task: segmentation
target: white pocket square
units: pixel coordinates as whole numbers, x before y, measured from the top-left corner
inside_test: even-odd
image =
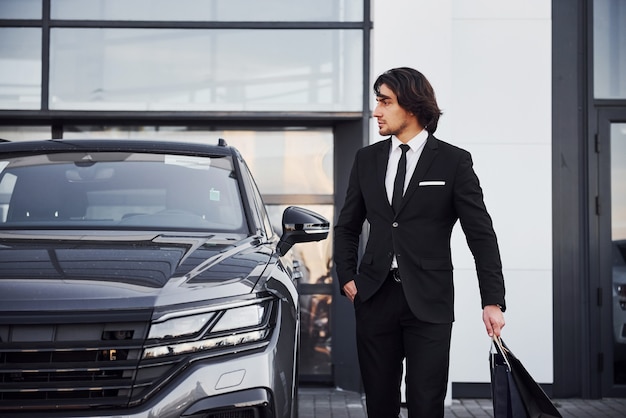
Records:
[[[417,185],[422,186],[441,186],[445,185],[445,181],[422,181]]]

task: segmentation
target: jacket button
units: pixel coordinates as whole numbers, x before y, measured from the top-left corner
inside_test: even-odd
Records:
[[[393,222],[392,225],[392,227],[396,228],[397,226],[398,228],[398,223],[397,222]]]

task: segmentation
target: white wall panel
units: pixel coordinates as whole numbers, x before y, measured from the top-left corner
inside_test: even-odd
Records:
[[[377,76],[388,69],[405,66],[414,68],[423,73],[434,87],[440,107],[445,109],[451,101],[452,68],[451,64],[452,54],[452,29],[451,8],[452,0],[373,0],[372,9],[374,29],[372,33],[372,59],[370,88]],[[447,136],[450,131],[451,123],[443,118],[436,133]],[[370,143],[382,139],[378,134],[373,121]],[[374,105],[374,96],[372,91],[372,103]]]
[[[552,335],[552,263],[551,104],[551,0],[498,1],[494,0],[373,0],[372,81],[383,71],[398,66],[411,66],[423,72],[435,88],[439,104],[444,111],[436,136],[471,151],[485,194],[485,201],[493,219],[501,248],[509,309],[506,314],[505,340],[540,383],[553,382]],[[452,243],[456,290],[456,320],[453,333],[450,378],[451,382],[489,383],[488,354],[490,343],[482,323],[479,294],[473,259],[458,225],[454,231]],[[380,140],[373,121],[371,143]]]
[[[505,316],[506,322],[502,339],[522,362],[532,376],[540,383],[553,383],[552,350],[552,271],[520,270],[504,269],[508,294],[519,296],[507,299],[508,309]],[[486,333],[482,319],[476,275],[474,270],[455,269],[456,307],[455,311],[456,319],[453,330],[450,370],[450,379],[454,382],[489,382],[489,372],[488,357],[491,341]],[[522,299],[519,295],[526,295]]]
[[[544,0],[519,0],[515,1],[489,0],[453,0],[453,17],[456,19],[551,19],[551,2]]]
[[[550,21],[512,19],[494,20],[480,19],[476,20],[455,20],[453,31],[452,81],[454,114],[449,116],[453,119],[453,138],[456,143],[465,144],[476,142],[511,143],[551,143],[551,32]]]
[[[471,150],[475,170],[481,182],[486,206],[492,218],[499,242],[503,266],[509,269],[526,269],[550,271],[552,267],[552,210],[551,197],[552,193],[551,180],[551,150],[549,145],[533,144],[523,146],[516,144],[470,144],[467,148]],[[452,249],[455,268],[474,268],[474,260],[467,246],[459,224],[454,229]],[[511,293],[511,297],[519,296]]]

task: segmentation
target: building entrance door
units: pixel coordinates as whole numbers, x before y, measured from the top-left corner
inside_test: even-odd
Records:
[[[626,109],[613,109],[600,110],[598,146],[599,155],[598,196],[599,242],[601,294],[601,332],[602,336],[601,365],[602,396],[626,397]]]

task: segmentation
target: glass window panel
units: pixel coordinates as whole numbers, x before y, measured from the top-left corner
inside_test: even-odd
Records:
[[[116,127],[66,126],[63,139],[92,138],[114,138],[180,140],[205,143],[217,143],[218,138],[224,138],[228,144],[236,147],[241,153],[248,165],[262,194],[332,195],[334,191],[333,182],[333,134],[330,128],[307,129],[297,128],[282,130],[253,131],[235,130],[219,131],[189,130],[185,127],[160,127],[152,126],[130,127]]]
[[[41,97],[41,28],[0,28],[0,109],[13,109],[17,110],[34,109],[40,109]]]
[[[611,202],[612,224],[612,240],[626,240],[626,123],[615,123],[611,125]]]
[[[363,0],[260,0],[179,0],[175,1],[167,0],[51,0],[51,15],[53,19],[108,20],[145,20],[168,21],[359,21],[363,19]]]
[[[300,375],[311,376],[327,376],[332,374],[332,349],[331,326],[331,313],[332,295],[316,294],[312,295],[300,295],[301,316],[300,333],[301,340],[300,345],[301,352],[300,363]]]
[[[262,132],[255,132],[225,131],[222,135],[228,143],[238,148],[248,163],[262,194],[295,194],[332,195],[334,190],[333,185],[333,137],[331,129],[320,129],[316,130],[305,130]]]
[[[626,2],[622,0],[594,0],[594,97],[601,99],[626,99]]]
[[[42,0],[0,0],[0,19],[42,19]]]
[[[201,30],[92,29],[53,29],[51,35],[50,92],[49,109],[80,110],[154,110],[239,111],[360,111],[362,95],[362,32],[357,30]]]
[[[613,368],[614,382],[617,386],[626,384],[626,123],[616,123],[611,125],[610,145],[611,149],[611,215],[613,258],[612,274],[613,278],[613,318],[614,340],[614,363]]]
[[[8,126],[0,125],[0,139],[11,141],[13,141],[43,139],[51,139],[51,126]]]

